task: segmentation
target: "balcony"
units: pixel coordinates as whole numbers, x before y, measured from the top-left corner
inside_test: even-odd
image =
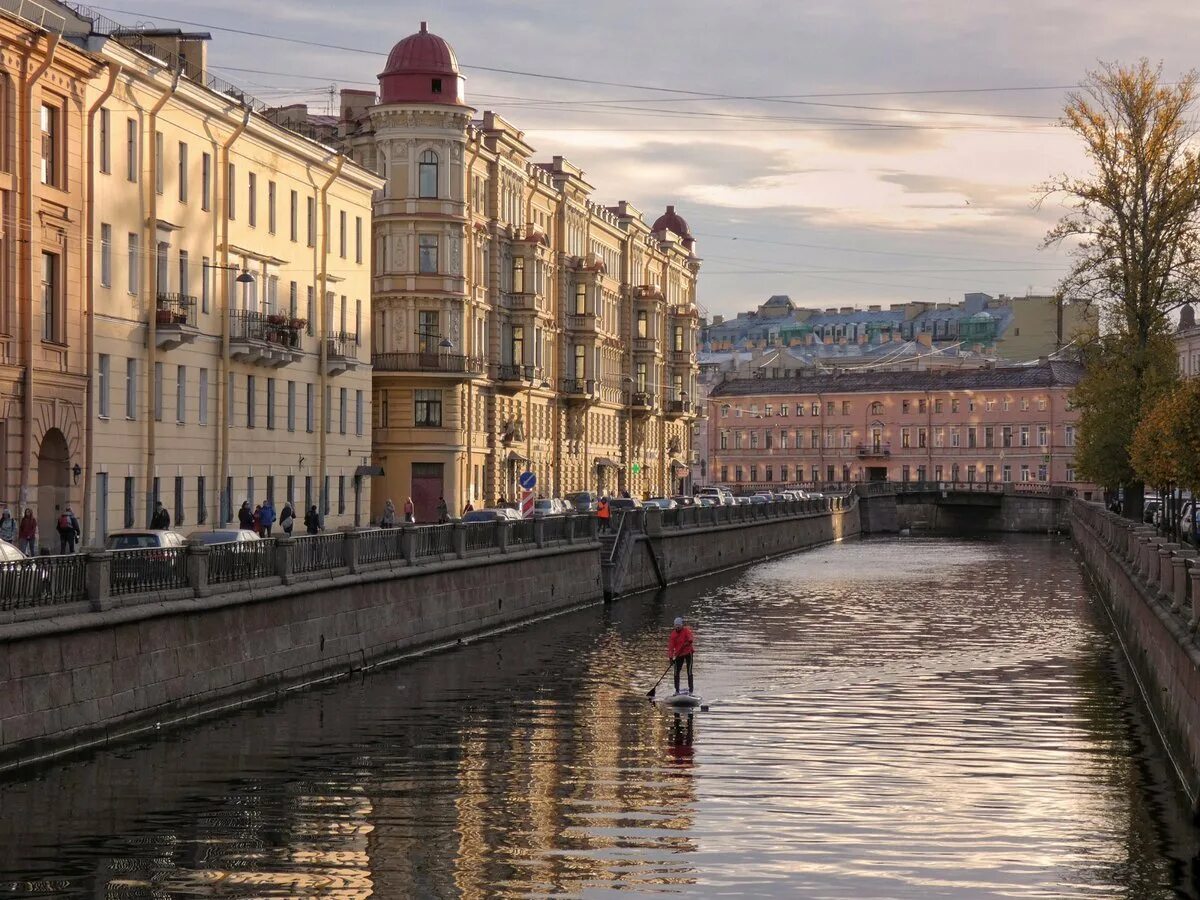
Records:
[[[493,367],[493,379],[499,389],[513,391],[526,389],[534,380],[534,366],[511,364],[498,364]]]
[[[337,375],[344,372],[357,370],[360,364],[358,357],[359,348],[357,335],[349,332],[336,332],[329,335],[326,339],[326,371],[328,375]]]
[[[658,349],[658,340],[655,338],[635,338],[633,341],[633,348],[634,352],[643,353],[657,353]]]
[[[192,343],[200,333],[196,323],[196,297],[175,293],[158,293],[157,298],[155,316],[155,332],[156,346],[160,349],[172,349],[187,343]]]
[[[591,333],[596,331],[596,317],[591,314],[574,314],[566,316],[566,327],[568,331]]]
[[[684,400],[676,400],[666,402],[665,414],[669,418],[677,419],[687,416],[693,416],[698,414],[699,404],[693,404]]]
[[[597,399],[597,384],[593,379],[561,378],[559,386],[559,391],[565,401],[572,402],[591,402]]]
[[[534,311],[538,308],[537,303],[537,295],[532,292],[524,292],[514,293],[511,292],[504,294],[506,305],[509,309],[521,311]]]
[[[690,368],[695,362],[695,358],[690,350],[673,350],[671,354],[671,361],[674,366]]]
[[[301,335],[307,323],[304,319],[291,319],[288,315],[236,309],[230,311],[230,351],[233,358],[269,367],[280,367],[302,359]]]
[[[481,375],[483,371],[482,360],[468,357],[463,355],[434,352],[387,352],[372,354],[372,365],[375,372],[416,373],[439,376],[456,376],[460,378],[471,378]]]
[[[890,457],[890,443],[883,443],[881,444],[859,444],[857,447],[857,457],[860,459],[875,458],[885,458]]]
[[[632,392],[630,403],[632,409],[635,414],[647,415],[653,412],[655,407],[655,398],[653,393],[642,391]]]

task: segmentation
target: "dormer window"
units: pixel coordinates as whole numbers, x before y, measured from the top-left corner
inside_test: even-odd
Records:
[[[440,94],[442,91],[442,78],[433,78],[431,81],[431,92],[434,94]]]
[[[438,198],[438,170],[439,162],[437,154],[432,150],[425,150],[419,158],[419,198]]]

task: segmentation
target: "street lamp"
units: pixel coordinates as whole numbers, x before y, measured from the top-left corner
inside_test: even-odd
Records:
[[[237,283],[248,284],[255,282],[254,276],[244,267],[232,266],[219,264],[209,263],[207,268],[231,271],[239,271],[240,273],[235,280]]]

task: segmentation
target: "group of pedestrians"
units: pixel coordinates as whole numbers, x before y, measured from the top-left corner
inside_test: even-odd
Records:
[[[40,532],[38,521],[31,508],[26,507],[19,522],[14,518],[8,508],[4,507],[0,514],[0,539],[16,547],[28,556],[38,555]],[[81,526],[69,503],[64,508],[56,507],[55,529],[59,538],[59,553],[74,553],[81,535]]]
[[[252,531],[263,539],[271,536],[273,528],[277,521],[283,533],[289,536],[293,534],[297,517],[295,509],[291,501],[286,501],[278,517],[270,498],[252,509],[249,500],[244,501],[238,511],[239,528]],[[318,534],[321,530],[321,520],[316,504],[312,504],[304,516],[303,525],[306,533],[310,535]]]

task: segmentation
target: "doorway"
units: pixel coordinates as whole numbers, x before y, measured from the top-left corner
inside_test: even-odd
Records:
[[[413,462],[412,466],[411,485],[411,496],[413,501],[416,523],[437,523],[437,513],[438,499],[443,496],[444,485],[443,480],[444,465],[440,463],[423,463]]]
[[[867,467],[866,472],[867,480],[871,482],[879,482],[886,481],[888,476],[888,471],[887,467]]]
[[[39,524],[39,550],[53,552],[57,549],[55,524],[60,511],[69,503],[70,479],[69,463],[70,465],[69,449],[64,435],[58,428],[51,428],[43,435],[38,452],[38,481],[36,514]]]

